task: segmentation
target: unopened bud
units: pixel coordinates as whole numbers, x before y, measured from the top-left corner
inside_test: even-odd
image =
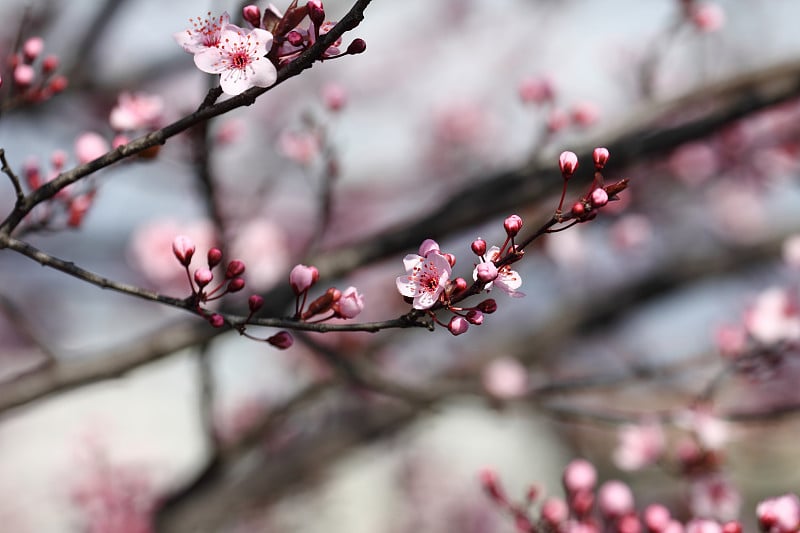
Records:
[[[263,305],[264,301],[263,297],[256,295],[251,295],[248,300],[248,305],[251,312],[254,313],[258,311]]]
[[[495,280],[498,276],[498,270],[496,266],[491,262],[484,262],[477,265],[476,270],[476,275],[477,279],[484,283],[489,283]]]
[[[576,170],[578,166],[578,160],[577,155],[573,152],[569,151],[565,151],[560,154],[559,161],[559,166],[563,177],[567,179],[573,175]]]
[[[266,342],[279,349],[287,349],[293,345],[293,337],[289,332],[285,331],[281,331],[265,340]]]
[[[221,249],[216,248],[211,248],[207,254],[207,262],[210,269],[214,268],[221,263],[223,256]]]
[[[316,267],[299,264],[290,271],[290,284],[294,292],[298,296],[308,290],[319,278],[319,273]]]
[[[363,53],[366,49],[366,42],[360,38],[356,38],[351,42],[346,51],[346,53],[351,55],[355,55]]]
[[[242,8],[243,19],[256,28],[260,27],[261,21],[261,15],[259,7],[251,4],[252,5],[247,5]]]
[[[468,286],[466,280],[461,277],[457,277],[453,282],[453,293],[458,293],[463,291],[467,289]]]
[[[605,206],[608,202],[609,198],[607,192],[602,188],[596,188],[591,195],[591,201],[593,206],[598,208]]]
[[[318,28],[324,23],[325,17],[325,11],[322,2],[319,0],[309,0],[306,5],[308,16],[313,23]]]
[[[447,260],[451,267],[454,267],[456,262],[456,258],[453,254],[447,253],[444,254],[444,256]]]
[[[231,279],[240,276],[244,273],[245,269],[245,265],[242,261],[238,260],[234,260],[229,263],[227,267],[225,276],[227,279]]]
[[[478,238],[471,243],[471,248],[473,252],[478,256],[483,256],[486,252],[486,241],[482,239]]]
[[[289,44],[293,46],[301,46],[304,41],[304,37],[298,31],[292,30],[287,34],[286,39]]]
[[[13,74],[15,83],[19,86],[24,88],[31,85],[35,77],[35,72],[33,68],[29,65],[25,64],[19,64],[14,70]]]
[[[189,266],[196,249],[194,244],[190,238],[184,235],[178,235],[174,240],[172,245],[173,253],[180,263],[185,267]]]
[[[22,48],[25,59],[29,62],[34,61],[42,52],[44,48],[44,43],[41,37],[31,37],[25,41]]]
[[[483,313],[477,309],[473,309],[468,312],[466,316],[466,320],[470,323],[474,325],[480,325],[483,323],[484,317]]]
[[[490,299],[485,300],[477,305],[476,308],[483,312],[485,314],[490,314],[494,313],[497,309],[497,305],[495,300],[490,298]]]
[[[232,293],[237,292],[241,290],[245,287],[245,279],[238,277],[234,278],[228,283],[227,292]]]
[[[506,232],[508,236],[512,237],[517,235],[521,229],[523,224],[522,218],[515,214],[513,214],[506,218],[503,225]]]
[[[58,57],[54,55],[48,55],[43,59],[42,64],[42,70],[44,74],[49,74],[55,71],[58,67],[60,62]]]
[[[455,336],[461,335],[467,331],[469,327],[468,321],[464,318],[460,316],[453,316],[448,325],[448,330]]]
[[[491,499],[499,503],[506,503],[506,497],[498,479],[497,473],[493,470],[488,468],[484,468],[479,473],[480,481],[484,489]]]
[[[599,170],[604,168],[609,158],[610,153],[608,149],[602,147],[594,148],[593,157],[595,168]]]
[[[577,202],[572,206],[571,211],[572,215],[579,218],[580,217],[585,214],[586,210],[585,205],[581,202]]]
[[[335,303],[341,298],[341,291],[335,288],[329,288],[324,294],[310,303],[307,309],[302,315],[302,319],[307,319],[315,315],[330,311]]]
[[[225,322],[223,317],[219,314],[215,313],[208,317],[208,320],[212,327],[217,328],[224,326]]]
[[[209,284],[213,279],[213,274],[210,269],[204,268],[200,268],[195,271],[194,278],[195,281],[200,288],[202,288]]]

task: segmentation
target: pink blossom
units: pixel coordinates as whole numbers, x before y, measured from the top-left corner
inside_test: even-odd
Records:
[[[475,267],[476,273],[475,279],[485,283],[490,283],[495,280],[498,276],[499,272],[496,266],[491,262],[484,262],[480,263]]]
[[[447,258],[437,250],[431,250],[424,256],[413,254],[407,255],[403,261],[407,274],[397,277],[396,282],[397,289],[402,295],[413,299],[413,308],[418,309],[427,309],[433,306],[438,300],[452,274],[452,268]]]
[[[35,60],[44,50],[44,42],[42,38],[38,37],[31,37],[24,42],[23,47],[23,53],[28,60],[31,61]]]
[[[347,101],[347,92],[341,84],[331,82],[326,84],[322,88],[322,99],[326,107],[331,111],[338,112],[344,107]]]
[[[763,531],[770,533],[792,533],[796,531],[800,528],[800,499],[794,494],[787,494],[782,496],[765,500],[759,503],[756,509],[756,514]]]
[[[609,149],[602,147],[598,147],[593,150],[593,159],[596,169],[603,169],[607,162],[610,156]]]
[[[686,524],[685,533],[722,533],[722,528],[717,522],[707,519],[694,519]]]
[[[420,256],[425,257],[429,254],[433,252],[441,253],[440,248],[438,244],[435,240],[431,239],[425,239],[421,244],[419,248],[418,253]]]
[[[643,512],[643,520],[649,532],[662,532],[667,528],[671,521],[671,515],[669,510],[664,505],[658,504],[651,504],[646,507]]]
[[[119,95],[117,105],[112,109],[109,119],[110,124],[116,131],[128,131],[144,129],[157,128],[161,121],[164,108],[164,103],[160,96],[143,93],[133,93],[124,92]]]
[[[483,368],[482,375],[482,383],[485,390],[492,395],[498,398],[505,399],[519,398],[527,393],[529,382],[528,371],[520,362],[513,358],[509,357],[500,357],[494,359]]]
[[[22,87],[26,87],[32,84],[36,76],[36,73],[32,66],[25,64],[20,64],[15,67],[13,74],[14,80],[16,84]]]
[[[742,503],[740,494],[728,479],[720,475],[711,475],[693,479],[690,488],[690,505],[692,512],[695,516],[701,516],[714,517],[721,520],[732,520],[738,517]]]
[[[796,305],[785,290],[777,287],[772,287],[759,294],[751,308],[747,312],[745,316],[745,326],[749,334],[759,342],[766,344],[773,344],[783,341],[792,341],[800,339],[800,315],[796,309]]]
[[[174,255],[183,266],[189,266],[196,249],[195,245],[190,238],[184,235],[178,235],[173,242],[172,247]]]
[[[541,509],[541,519],[554,528],[567,520],[569,513],[569,509],[565,501],[559,498],[553,498],[547,498],[543,503]]]
[[[796,234],[789,237],[783,242],[782,251],[782,257],[785,264],[794,270],[800,270],[800,234]]]
[[[110,146],[107,140],[97,133],[91,132],[82,133],[76,140],[74,149],[78,160],[80,164],[85,164],[103,155],[109,151]]]
[[[554,87],[552,81],[545,77],[529,77],[523,79],[519,84],[518,89],[519,97],[523,103],[530,103],[541,104],[553,100],[554,96]]]
[[[723,27],[725,23],[725,12],[717,3],[704,3],[697,6],[693,11],[691,15],[692,23],[700,30],[704,32],[713,32],[717,31]]]
[[[688,185],[697,185],[709,179],[719,170],[719,159],[715,150],[707,143],[698,141],[684,144],[673,151],[668,160],[669,167],[676,177]]]
[[[634,510],[634,498],[631,490],[624,482],[617,480],[611,480],[602,484],[598,491],[598,505],[602,513],[608,517],[620,517]]]
[[[571,177],[577,169],[578,165],[578,159],[577,155],[573,152],[569,151],[563,151],[559,157],[559,167],[561,172],[564,177]]]
[[[247,264],[248,272],[248,284],[253,288],[260,291],[270,288],[282,279],[290,265],[290,256],[287,237],[284,231],[278,224],[267,218],[255,218],[236,230],[230,249],[233,256],[238,257]]]
[[[260,27],[248,31],[228,23],[220,33],[219,42],[216,47],[208,47],[194,55],[194,62],[199,69],[208,73],[221,75],[220,84],[223,91],[230,95],[237,95],[252,87],[268,87],[275,83],[277,76],[276,68],[266,56],[272,46],[273,35]]]
[[[201,19],[198,17],[191,19],[192,28],[181,32],[175,33],[174,37],[180,46],[188,53],[196,54],[209,48],[213,48],[217,47],[220,41],[221,31],[230,21],[229,14],[225,12],[217,18],[212,18],[210,11],[205,19]]]
[[[469,327],[469,324],[467,320],[460,316],[453,316],[448,325],[448,330],[455,336],[461,335],[467,331]]]
[[[356,287],[350,286],[342,292],[339,300],[334,304],[333,308],[337,316],[343,318],[348,319],[355,318],[364,308],[364,303],[363,296],[358,293]]]
[[[516,271],[512,270],[509,265],[504,265],[498,269],[497,277],[492,281],[486,283],[485,290],[490,290],[494,285],[507,294],[512,297],[521,297],[525,294],[517,290],[521,286],[522,282],[520,275]],[[499,257],[500,249],[496,246],[492,246],[487,253],[487,258],[489,262],[496,261]],[[478,280],[478,264],[473,271],[473,280]]]
[[[593,207],[597,208],[605,206],[608,202],[609,198],[607,193],[602,187],[598,187],[592,191],[591,196],[591,200]]]
[[[701,406],[685,410],[675,415],[675,423],[693,432],[697,438],[701,446],[708,450],[716,450],[722,448],[729,438],[728,424],[723,420],[714,416],[708,408]]]
[[[307,166],[311,164],[320,153],[321,149],[319,138],[316,134],[309,132],[294,132],[286,130],[282,133],[278,140],[278,149],[281,154],[301,165]]]
[[[571,115],[573,122],[579,126],[584,127],[588,127],[596,123],[600,117],[600,108],[593,102],[584,101],[575,104],[572,108]]]
[[[661,458],[665,448],[665,436],[661,425],[654,421],[635,425],[631,424],[622,426],[618,431],[618,445],[613,454],[613,460],[618,467],[623,470],[637,470],[653,464]]]
[[[566,466],[563,473],[563,483],[566,490],[571,493],[587,491],[593,491],[597,480],[597,472],[594,466],[588,461],[584,459],[575,459]]]

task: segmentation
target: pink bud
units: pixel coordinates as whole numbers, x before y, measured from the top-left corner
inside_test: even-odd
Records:
[[[489,468],[483,468],[479,473],[479,477],[481,484],[488,495],[496,502],[502,503],[506,501],[506,498],[503,490],[501,486],[496,472]]]
[[[471,243],[471,248],[473,252],[478,256],[483,256],[486,252],[486,241],[480,238],[475,240]]]
[[[734,520],[735,521],[730,521],[724,524],[722,528],[722,533],[743,533],[743,527],[741,523]]]
[[[598,208],[604,206],[608,203],[608,194],[603,188],[599,187],[592,192],[591,197],[592,206]]]
[[[243,7],[242,10],[243,18],[251,25],[256,28],[260,27],[261,21],[261,15],[259,7],[255,5],[250,4]]]
[[[484,283],[488,283],[493,281],[497,278],[499,273],[497,267],[491,262],[484,262],[477,265],[476,269],[476,273],[477,279]]]
[[[518,89],[519,96],[523,103],[530,103],[541,104],[550,101],[554,98],[554,89],[552,83],[547,78],[525,78],[520,83]]]
[[[562,499],[556,498],[549,498],[544,501],[541,510],[541,517],[551,528],[555,529],[567,520],[569,511],[566,503]]]
[[[258,311],[264,304],[264,300],[261,296],[257,295],[251,295],[248,300],[248,305],[251,312],[254,313]]]
[[[93,198],[93,194],[83,194],[72,199],[69,203],[69,214],[67,224],[71,227],[76,228],[80,226],[86,214],[91,206]]]
[[[659,533],[665,530],[671,521],[671,516],[669,510],[664,506],[660,504],[652,504],[645,508],[643,515],[645,525],[649,531]]]
[[[42,52],[44,48],[44,44],[43,40],[39,37],[32,37],[27,39],[23,45],[23,53],[27,61],[30,62],[36,59]]]
[[[597,105],[591,102],[581,102],[575,105],[574,105],[571,111],[572,119],[577,126],[587,127],[593,125],[600,118],[600,111]]]
[[[67,158],[67,153],[62,150],[55,150],[52,154],[50,160],[54,170],[59,171],[63,168],[66,162]]]
[[[577,155],[573,152],[569,151],[565,151],[560,154],[559,159],[559,166],[562,174],[565,179],[571,177],[574,173],[578,166],[578,159]]]
[[[285,331],[281,331],[267,339],[267,342],[273,346],[279,349],[287,349],[293,345],[293,337],[289,332]]]
[[[26,64],[19,64],[14,70],[14,80],[17,85],[21,87],[27,87],[31,85],[34,80],[35,76],[35,71],[30,65]]]
[[[466,319],[460,316],[455,316],[451,318],[448,327],[449,331],[455,336],[461,335],[467,331],[469,327],[469,324]]]
[[[350,44],[346,50],[346,54],[355,55],[360,54],[366,51],[366,42],[360,38],[355,38]]]
[[[565,467],[563,475],[563,484],[568,492],[573,493],[583,491],[593,491],[597,480],[597,473],[595,467],[589,462],[583,459],[575,459]]]
[[[457,277],[453,282],[453,288],[454,286],[453,292],[456,293],[461,292],[467,289],[467,283],[465,279],[461,277]]]
[[[115,149],[128,143],[130,140],[126,135],[122,134],[118,134],[113,137],[111,144],[112,149]]]
[[[49,74],[53,72],[58,68],[59,64],[59,58],[54,55],[49,55],[44,58],[42,65],[42,70],[44,74]]]
[[[494,313],[497,309],[497,305],[495,300],[490,298],[490,299],[485,300],[478,304],[477,308],[485,314],[490,314]]]
[[[564,129],[569,123],[569,116],[564,110],[556,108],[551,110],[548,115],[546,123],[549,132],[554,133]]]
[[[446,259],[450,265],[451,267],[455,266],[456,261],[456,257],[452,254],[448,253],[443,254],[443,255]]]
[[[188,267],[191,263],[192,257],[195,252],[195,246],[191,239],[184,235],[178,235],[174,240],[172,245],[173,253],[178,260],[184,267]]]
[[[68,79],[64,76],[54,76],[49,83],[48,87],[50,91],[54,94],[60,93],[66,89],[68,85]]]
[[[418,255],[425,257],[432,252],[439,252],[440,250],[438,243],[432,239],[425,239],[422,243],[419,248]]]
[[[328,83],[322,87],[322,99],[325,105],[330,111],[337,112],[341,110],[345,105],[347,101],[347,93],[342,85],[337,83]]]
[[[224,326],[225,322],[223,317],[219,314],[215,313],[208,317],[208,320],[212,327],[217,328]]]
[[[296,295],[304,294],[319,278],[319,272],[315,267],[298,264],[290,271],[290,284]]]
[[[304,41],[304,36],[297,31],[293,30],[287,34],[286,38],[288,43],[293,46],[301,46]]]
[[[364,308],[363,296],[358,293],[356,288],[351,286],[346,289],[342,292],[340,297],[333,307],[338,317],[348,319],[355,318]]]
[[[697,6],[693,11],[691,17],[692,22],[700,31],[707,32],[713,32],[717,31],[723,27],[725,23],[725,13],[719,5],[714,3],[704,3]]]
[[[245,279],[237,277],[234,278],[228,283],[227,292],[232,293],[237,292],[241,290],[245,287]]]
[[[221,249],[216,248],[211,248],[207,254],[207,262],[210,269],[214,268],[221,263],[223,256]]]
[[[97,133],[91,132],[82,133],[76,140],[74,149],[77,157],[80,164],[84,164],[96,159],[108,152],[110,148],[110,146],[106,139]]]
[[[759,523],[765,531],[773,531],[777,533],[787,533],[796,531],[798,526],[800,526],[800,499],[794,494],[787,494],[782,496],[765,500],[757,504],[756,513]]]
[[[638,516],[634,513],[629,513],[617,519],[615,526],[616,527],[615,531],[618,533],[641,533],[642,529],[642,526]]]
[[[581,202],[577,202],[572,206],[571,211],[572,215],[576,217],[580,217],[585,214],[586,210],[585,205]]]
[[[325,19],[325,13],[323,5],[320,0],[308,0],[306,6],[309,19],[313,22],[316,27],[318,28],[324,23]]]
[[[610,154],[608,149],[602,147],[594,148],[593,154],[593,158],[596,169],[603,169],[607,162],[609,158]]]
[[[523,224],[522,218],[515,214],[508,216],[504,221],[504,228],[508,236],[512,237],[517,235],[521,229]]]
[[[213,274],[210,269],[204,268],[200,268],[195,271],[194,278],[195,281],[200,288],[202,288],[209,284],[213,279]]]
[[[468,322],[474,325],[481,325],[483,322],[484,316],[482,312],[478,310],[474,309],[467,312],[466,319]]]
[[[618,480],[612,480],[604,483],[600,488],[598,492],[598,504],[601,511],[605,516],[613,518],[620,517],[629,513],[634,510],[634,500],[632,491],[626,484]]]
[[[244,273],[245,269],[245,265],[242,261],[238,260],[233,260],[227,265],[225,277],[228,279],[234,278],[240,276]]]

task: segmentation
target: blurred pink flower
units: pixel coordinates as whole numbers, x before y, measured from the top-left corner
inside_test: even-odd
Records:
[[[527,103],[542,104],[553,100],[555,92],[554,85],[551,79],[547,77],[527,77],[520,81],[518,88],[519,97],[523,103]]]
[[[601,114],[599,106],[593,102],[587,101],[582,101],[573,105],[570,113],[573,123],[581,127],[588,127],[594,125],[600,118]]]
[[[110,149],[110,144],[106,139],[97,133],[93,132],[87,132],[82,134],[76,139],[74,148],[76,156],[80,164],[85,164],[107,153]]]
[[[676,177],[688,185],[696,185],[701,183],[715,175],[718,171],[719,163],[716,151],[707,143],[698,141],[684,144],[673,151],[669,158],[668,163],[670,169]]]
[[[321,149],[320,142],[318,136],[310,132],[294,132],[286,130],[282,133],[278,140],[278,149],[281,154],[301,165],[307,166],[311,164],[320,153]]]
[[[614,463],[622,470],[637,470],[656,463],[664,453],[666,441],[662,426],[656,421],[646,421],[637,425],[630,424],[620,427],[618,431],[618,445],[613,454]]]
[[[270,288],[277,282],[283,280],[290,263],[290,256],[287,237],[283,229],[274,222],[265,218],[258,218],[247,223],[236,231],[231,244],[231,251],[232,257],[237,257],[247,265],[247,282],[249,287],[255,290],[260,291]]]
[[[714,32],[719,30],[724,26],[726,18],[724,11],[719,4],[709,2],[697,5],[693,10],[691,14],[692,23],[700,30],[704,32]]]
[[[159,96],[142,93],[132,93],[124,92],[119,95],[117,104],[111,111],[109,119],[110,124],[116,131],[130,131],[135,130],[157,128],[161,122],[164,109],[163,99]]]
[[[674,418],[675,423],[680,426],[691,432],[696,436],[699,443],[705,450],[717,450],[723,447],[727,443],[729,436],[729,431],[728,424],[723,420],[713,415],[707,407],[699,406],[689,409],[685,409],[676,414]]]
[[[692,513],[696,516],[712,517],[724,521],[736,519],[739,515],[742,502],[741,496],[738,491],[726,477],[716,474],[693,479],[690,486],[689,502]]]
[[[130,263],[160,289],[176,289],[188,285],[185,272],[173,254],[172,245],[176,236],[183,235],[190,239],[194,244],[200,257],[204,257],[207,250],[214,245],[214,232],[213,225],[208,221],[204,220],[181,224],[171,219],[162,219],[149,222],[140,226],[134,231],[128,246],[128,258]]]
[[[648,217],[640,214],[629,214],[621,217],[611,225],[610,230],[612,242],[617,249],[626,250],[630,250],[642,247],[651,241],[653,236],[653,229]]]
[[[229,23],[221,31],[218,47],[208,47],[194,55],[195,65],[204,72],[221,75],[220,84],[223,91],[230,95],[238,95],[252,87],[268,87],[275,83],[277,76],[277,70],[270,60],[265,57],[271,47],[273,38],[272,34],[259,28],[246,31]]]
[[[511,357],[500,357],[494,359],[483,368],[482,375],[482,383],[485,390],[490,394],[498,398],[505,399],[517,398],[525,395],[528,390],[529,382],[528,371],[519,361]]]
[[[750,335],[758,341],[764,344],[773,344],[787,340],[792,341],[800,339],[800,313],[796,303],[784,289],[777,287],[772,287],[760,293],[753,304],[745,314],[745,327]]]
[[[800,234],[796,234],[789,237],[783,242],[782,251],[782,256],[783,260],[788,266],[794,270],[800,270]]]
[[[800,499],[794,494],[787,494],[779,497],[767,499],[759,503],[756,509],[756,514],[763,531],[770,533],[793,533],[800,529]]]
[[[229,24],[230,19],[228,13],[226,12],[216,18],[211,17],[210,11],[205,19],[198,17],[191,19],[192,28],[176,33],[173,35],[177,42],[186,52],[194,54],[201,52],[209,47],[214,48],[219,44],[220,40],[221,31],[223,27]]]

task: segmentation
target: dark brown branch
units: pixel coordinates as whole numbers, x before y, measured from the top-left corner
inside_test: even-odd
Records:
[[[0,169],[10,180],[14,189],[16,196],[16,203],[19,205],[24,202],[25,196],[22,188],[20,179],[14,172],[7,161],[5,150],[0,148],[0,163],[2,163],[2,167]]]

